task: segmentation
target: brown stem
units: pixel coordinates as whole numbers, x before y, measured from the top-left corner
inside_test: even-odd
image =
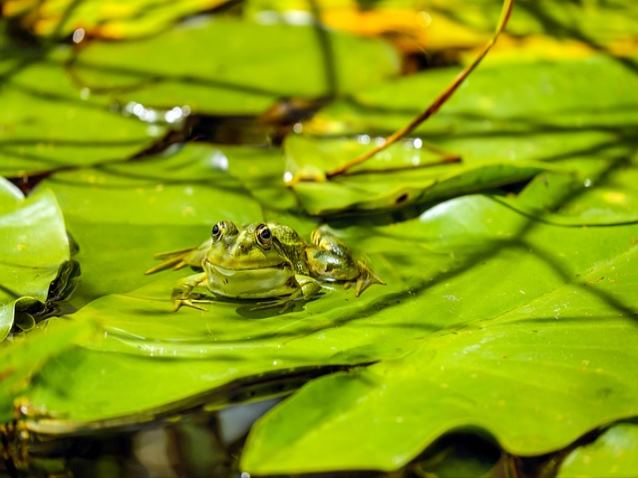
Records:
[[[470,74],[480,63],[496,42],[497,38],[505,28],[511,14],[515,0],[504,0],[500,19],[494,34],[472,62],[454,78],[452,82],[448,85],[430,105],[427,109],[413,119],[405,126],[386,138],[383,143],[368,151],[326,173],[326,178],[331,178],[343,174],[353,167],[366,161],[387,148],[410,133],[423,122],[439,110],[442,105],[446,102]]]

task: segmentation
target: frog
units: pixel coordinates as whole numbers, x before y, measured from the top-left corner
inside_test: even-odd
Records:
[[[174,312],[183,307],[205,310],[200,304],[213,302],[217,300],[242,300],[261,301],[268,304],[289,304],[297,299],[310,300],[318,296],[328,283],[342,283],[346,288],[353,286],[357,298],[372,284],[385,284],[372,270],[366,262],[354,256],[350,248],[325,226],[319,227],[312,231],[309,242],[305,241],[294,229],[286,225],[273,222],[250,223],[239,227],[230,220],[220,220],[213,225],[209,238],[197,247],[188,248],[155,255],[161,262],[145,272],[149,274],[171,268],[175,270],[190,266],[199,272],[179,280],[174,287],[171,295]],[[213,297],[203,297],[193,291],[198,287],[204,287]]]

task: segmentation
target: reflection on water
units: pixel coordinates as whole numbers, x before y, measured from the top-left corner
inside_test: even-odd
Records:
[[[70,477],[156,477],[160,478],[185,477],[237,477],[246,476],[238,470],[238,456],[249,429],[253,422],[281,400],[277,398],[234,406],[215,412],[204,412],[175,417],[137,429],[114,432],[94,433],[88,436],[80,436],[49,440],[39,437],[39,441],[29,446],[30,466],[27,470],[14,470],[16,475]]]

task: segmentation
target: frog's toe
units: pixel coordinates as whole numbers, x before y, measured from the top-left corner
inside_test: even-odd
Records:
[[[355,294],[358,298],[370,285],[376,284],[385,285],[385,282],[368,267],[364,262],[358,261],[358,265],[360,273],[356,280],[355,287]]]
[[[175,299],[173,302],[174,307],[173,308],[173,312],[177,312],[183,306],[192,308],[198,310],[203,311],[207,311],[207,309],[197,304],[199,301],[187,299]]]

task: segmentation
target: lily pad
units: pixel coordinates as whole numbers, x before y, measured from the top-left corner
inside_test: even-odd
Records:
[[[21,177],[75,166],[122,160],[149,146],[153,140],[165,130],[162,126],[144,124],[135,118],[125,117],[111,110],[108,102],[96,99],[88,90],[82,90],[74,84],[65,71],[64,63],[68,56],[68,51],[61,49],[51,52],[29,48],[20,45],[0,43],[5,54],[0,61],[0,74],[2,78],[0,89],[0,102],[4,105],[0,114],[0,174],[9,177]]]
[[[469,196],[444,203],[419,219],[377,228],[351,227],[340,232],[357,252],[364,253],[388,286],[374,286],[357,299],[350,290],[328,287],[322,296],[288,313],[255,314],[248,303],[216,302],[205,311],[185,310],[171,313],[170,291],[175,281],[189,272],[166,273],[139,289],[103,296],[77,311],[74,318],[99,321],[106,333],[98,340],[78,341],[76,347],[47,364],[27,395],[33,404],[61,418],[29,424],[34,430],[49,433],[70,433],[82,429],[142,421],[206,400],[219,406],[241,395],[241,390],[273,376],[283,378],[321,367],[357,365],[382,360],[368,369],[315,381],[273,413],[273,436],[269,417],[256,429],[244,459],[248,470],[261,473],[362,468],[398,468],[450,427],[477,424],[498,435],[509,449],[528,454],[558,448],[603,422],[635,413],[638,391],[633,384],[635,326],[626,309],[633,307],[632,282],[637,226],[598,228],[562,228],[535,222],[484,196]],[[587,397],[587,407],[574,409],[571,419],[557,420],[562,408],[553,409],[556,387],[548,382],[561,375],[563,382],[572,384],[560,402],[572,408],[576,397]],[[539,412],[513,431],[505,426],[531,399],[539,404]],[[313,414],[295,407],[313,397],[330,405],[330,412]],[[335,426],[351,417],[352,421],[326,440],[312,435],[333,429],[321,421],[338,414]],[[539,388],[512,389],[510,377],[524,375]],[[507,406],[487,415],[481,407],[492,405],[496,389]],[[456,408],[457,396],[471,395],[476,407]],[[319,448],[335,452],[315,462],[308,454]],[[284,442],[291,447],[289,456],[276,458],[275,448]],[[390,434],[373,432],[378,423],[395,423]],[[430,407],[439,414],[439,427],[427,426]],[[395,401],[406,421],[396,420],[395,405],[381,401],[386,396]],[[374,412],[366,409],[369,388],[374,388]],[[564,187],[559,181],[552,190],[561,198]],[[489,364],[483,369],[467,369],[473,362]],[[357,433],[360,425],[369,432],[365,439]],[[623,354],[618,354],[617,340],[624,340]],[[563,246],[574,243],[583,244],[577,251]],[[66,377],[63,391],[56,385],[62,376]],[[359,445],[336,447],[351,440]],[[294,438],[308,433],[308,442]],[[424,369],[432,379],[423,380]]]
[[[591,478],[604,476],[609,478],[616,477],[630,478],[635,476],[638,469],[638,425],[631,423],[621,423],[610,428],[606,431],[592,443],[578,448],[571,452],[564,460],[558,473],[558,478]]]
[[[481,428],[493,434],[505,450],[517,455],[536,455],[560,449],[596,425],[637,414],[638,392],[634,378],[638,367],[636,321],[633,271],[638,252],[630,243],[637,233],[635,226],[624,241],[626,251],[578,272],[563,284],[554,284],[542,293],[497,314],[474,294],[461,294],[454,279],[431,287],[422,295],[430,297],[430,303],[423,302],[418,317],[449,318],[448,326],[414,343],[414,351],[403,359],[383,363],[355,373],[339,374],[313,381],[262,419],[252,431],[243,456],[243,468],[254,474],[269,474],[369,468],[391,470],[404,465],[444,432],[462,427]],[[463,273],[467,290],[487,297],[510,298],[517,292],[523,297],[529,295],[530,282],[515,279],[519,265],[540,281],[575,271],[573,262],[563,263],[545,246],[538,249],[526,240],[523,247],[544,258],[552,271],[549,276],[538,270],[531,273],[530,262],[510,249],[498,253],[503,263],[497,267],[497,257],[493,257],[489,266],[475,266],[472,273]],[[470,320],[463,326],[449,327],[466,316]]]
[[[4,340],[13,326],[16,313],[26,319],[33,319],[32,315],[43,312],[44,304],[51,295],[56,277],[62,266],[70,257],[69,244],[65,229],[64,219],[53,192],[45,189],[26,198],[12,185],[0,177],[0,259],[0,276],[2,280],[0,287],[0,340]],[[62,291],[70,277],[64,277],[56,287]]]
[[[310,215],[323,216],[343,214],[365,214],[427,204],[442,199],[493,188],[527,179],[544,170],[560,170],[560,167],[529,160],[498,159],[477,161],[470,157],[462,164],[445,159],[424,148],[422,140],[418,139],[394,145],[362,164],[337,177],[326,179],[326,172],[365,152],[370,146],[370,136],[364,136],[366,141],[354,140],[311,139],[300,136],[289,136],[285,144],[287,160],[285,177],[291,180],[293,189],[304,208]],[[569,174],[570,170],[566,168],[562,172]]]
[[[455,0],[432,0],[423,3],[388,0],[376,0],[373,8],[354,0],[328,1],[318,0],[310,4],[305,0],[249,0],[245,14],[258,21],[298,23],[302,21],[313,22],[318,12],[322,21],[331,28],[358,32],[362,34],[384,33],[408,51],[443,51],[448,56],[456,50],[466,51],[482,46],[489,38],[497,21],[502,2],[498,0],[482,0],[469,3]],[[583,57],[603,51],[622,56],[635,53],[633,38],[638,32],[636,28],[637,8],[632,0],[615,0],[608,2],[579,3],[556,0],[519,0],[508,24],[507,30],[487,59],[488,63],[496,58],[517,61],[524,59]]]
[[[631,125],[635,122],[635,111],[626,108],[627,101],[637,101],[638,80],[635,75],[608,58],[599,57],[586,60],[485,66],[479,69],[439,113],[417,129],[418,137],[401,145],[394,145],[377,157],[350,170],[345,175],[336,175],[324,180],[327,173],[355,158],[365,147],[372,148],[376,135],[388,134],[393,129],[404,125],[418,112],[414,98],[434,98],[457,70],[430,71],[364,92],[326,107],[304,126],[305,133],[329,136],[312,139],[288,138],[286,145],[290,178],[309,176],[319,179],[296,182],[293,186],[306,212],[319,215],[393,209],[414,202],[425,202],[465,192],[481,190],[494,185],[512,183],[534,174],[542,167],[570,169],[568,162],[578,158],[619,157],[632,153],[636,145]],[[464,162],[425,168],[426,163],[436,161],[436,156],[425,150],[427,144],[447,155],[458,155]],[[355,140],[335,140],[332,135],[358,135]],[[585,108],[581,103],[584,96],[589,99]],[[592,80],[599,86],[592,92]]]
[[[348,93],[376,84],[398,72],[399,62],[396,52],[388,45],[380,41],[312,28],[276,25],[265,26],[234,19],[215,17],[179,27],[165,33],[133,42],[107,43],[93,42],[81,50],[72,67],[75,76],[84,86],[123,102],[133,101],[155,107],[169,107],[187,105],[196,113],[224,114],[261,114],[278,99],[292,97],[320,97]]]

